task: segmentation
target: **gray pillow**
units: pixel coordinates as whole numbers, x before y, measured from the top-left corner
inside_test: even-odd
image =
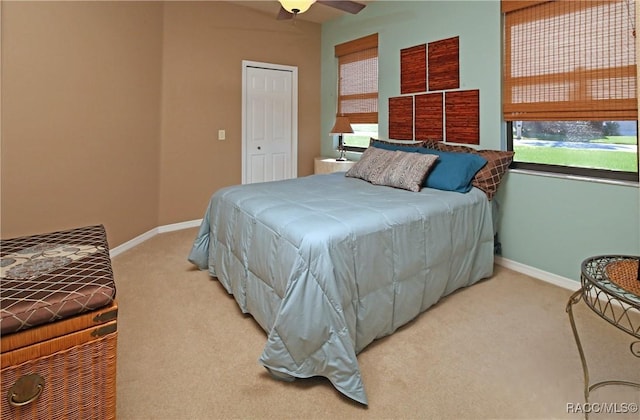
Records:
[[[386,167],[389,160],[394,156],[394,152],[378,148],[369,147],[363,153],[359,161],[354,164],[346,173],[344,176],[358,178],[370,182],[372,178],[378,176]]]
[[[407,190],[417,192],[421,190],[424,180],[438,158],[436,155],[406,152],[400,150],[392,152],[393,156],[388,160],[385,168],[371,177],[370,182],[377,185],[383,185]]]

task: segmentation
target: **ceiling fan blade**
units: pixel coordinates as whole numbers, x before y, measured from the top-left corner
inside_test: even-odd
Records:
[[[277,16],[277,20],[288,20],[293,18],[294,16],[294,14],[289,12],[281,6],[279,12]]]
[[[347,12],[352,14],[356,14],[360,12],[366,5],[354,1],[344,0],[318,0],[315,2],[328,6]]]

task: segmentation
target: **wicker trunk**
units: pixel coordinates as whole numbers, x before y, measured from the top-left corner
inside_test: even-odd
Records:
[[[105,229],[101,224],[61,231],[4,240],[0,241],[0,332],[1,336],[0,383],[0,419],[104,419],[115,418],[116,377],[117,307],[115,300],[115,286]]]
[[[116,373],[117,305],[115,301],[108,306],[97,310],[4,336],[1,341],[1,408],[0,417],[4,419],[113,419],[116,415]]]

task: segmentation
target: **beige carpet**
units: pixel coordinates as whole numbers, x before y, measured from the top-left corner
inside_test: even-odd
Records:
[[[420,419],[446,419],[583,418],[582,414],[569,413],[571,406],[583,402],[583,374],[565,307],[571,292],[497,266],[493,277],[446,298],[393,335],[374,342],[358,356],[370,405],[366,408],[340,395],[326,379],[315,378],[287,383],[274,381],[257,361],[267,337],[254,320],[240,312],[233,298],[205,272],[195,270],[186,259],[197,229],[162,234],[113,259],[119,305],[117,403],[119,419],[315,418]],[[640,360],[628,351],[632,338],[596,316],[582,302],[574,308],[594,382],[613,378],[640,381]],[[592,391],[591,402],[618,404],[608,406],[619,412],[640,402],[640,391],[629,387],[611,386]],[[637,419],[639,414],[594,414],[590,418]]]

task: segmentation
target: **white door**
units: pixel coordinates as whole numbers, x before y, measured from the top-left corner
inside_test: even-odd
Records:
[[[243,61],[243,183],[252,183],[281,180],[297,177],[297,68],[293,67]]]

